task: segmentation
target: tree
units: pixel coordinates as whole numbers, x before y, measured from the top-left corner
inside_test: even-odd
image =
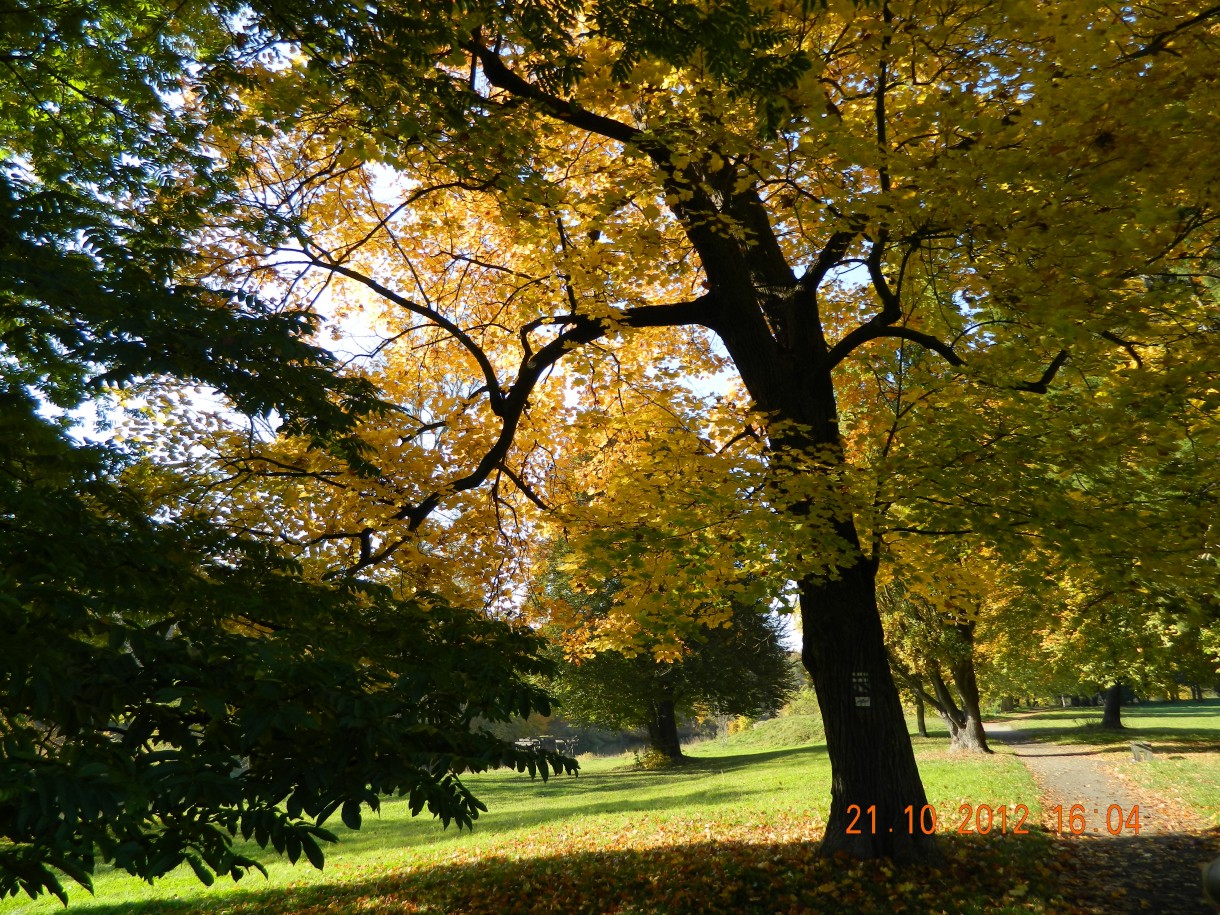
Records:
[[[533,679],[549,671],[536,637],[420,592],[406,595],[353,578],[332,585],[305,579],[297,563],[270,546],[148,499],[149,481],[171,473],[149,465],[139,447],[87,442],[81,408],[106,409],[103,394],[141,382],[206,384],[250,422],[275,423],[359,473],[370,471],[356,423],[384,408],[366,380],[337,376],[334,356],[311,341],[314,317],[211,282],[193,268],[200,212],[219,217],[232,176],[196,146],[200,121],[175,108],[169,93],[188,77],[193,39],[218,34],[223,11],[176,19],[145,5],[110,4],[6,9],[0,87],[0,626],[0,896],[51,892],[66,902],[62,873],[87,886],[98,860],[151,880],[186,862],[204,882],[261,866],[231,849],[236,835],[321,867],[326,818],[336,812],[353,828],[383,792],[405,793],[413,806],[463,827],[484,808],[462,783],[460,774],[502,764],[544,774],[575,766],[554,755],[518,751],[473,726],[549,707]]]
[[[637,635],[631,650],[598,648],[595,633],[617,595],[613,581],[590,594],[574,591],[567,574],[556,567],[546,577],[547,603],[562,601],[567,607],[568,630],[554,634],[558,645],[568,656],[561,661],[553,689],[566,717],[582,723],[612,729],[646,729],[651,749],[675,762],[683,759],[678,728],[679,718],[711,715],[756,716],[774,711],[783,705],[793,690],[787,653],[783,647],[777,621],[768,614],[766,607],[733,601],[731,616],[712,625],[697,625],[679,644],[672,644],[668,631],[661,640]],[[680,593],[670,599],[683,600]]]
[[[879,600],[886,617],[887,633],[896,672],[917,701],[917,715],[922,716],[922,704],[931,704],[949,729],[951,748],[957,750],[990,753],[982,721],[981,696],[975,665],[976,626],[979,618],[977,606],[966,608],[959,605],[948,610],[934,598],[896,582],[890,582],[879,591]],[[956,691],[956,700],[946,681],[945,670]],[[921,727],[921,736],[927,736],[926,728]]]
[[[569,401],[623,373],[635,383],[662,369],[685,371],[717,361],[702,332],[714,334],[746,389],[768,465],[765,505],[797,535],[789,575],[800,585],[805,662],[816,683],[835,773],[825,851],[932,860],[934,840],[907,830],[905,810],[926,803],[886,655],[875,590],[878,533],[852,489],[837,395],[850,366],[894,343],[921,349],[950,396],[943,416],[920,414],[931,454],[913,453],[912,481],[940,449],[984,450],[997,440],[977,434],[985,421],[1028,412],[1068,377],[1121,380],[1131,393],[1170,389],[1213,400],[1214,320],[1196,294],[1214,232],[1216,87],[1209,77],[1217,12],[1191,13],[1170,2],[1112,10],[1084,3],[1036,5],[873,3],[569,3],[550,5],[384,3],[370,8],[333,0],[305,5],[256,1],[244,41],[275,58],[251,64],[234,102],[269,129],[227,143],[262,169],[251,187],[252,209],[281,219],[295,243],[254,252],[244,269],[288,278],[295,269],[344,282],[352,304],[378,303],[391,322],[379,366],[395,341],[426,349],[413,375],[421,390],[411,422],[381,425],[390,441],[416,444],[442,428],[445,471],[362,487],[371,509],[345,530],[315,534],[347,543],[349,572],[422,554],[432,514],[483,487],[520,483],[527,499],[544,506],[548,443],[560,440]],[[848,834],[851,805],[876,808],[876,835]],[[986,507],[962,502],[960,519],[983,535],[993,521]],[[1052,526],[1062,511],[1023,511],[1028,526]],[[1067,460],[1084,439],[1040,453],[1045,463]],[[894,495],[931,498],[944,479],[929,471],[923,491]],[[570,381],[548,383],[566,356]]]

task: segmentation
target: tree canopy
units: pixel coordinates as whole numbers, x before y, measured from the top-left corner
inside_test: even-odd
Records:
[[[461,782],[459,774],[506,764],[533,772],[572,767],[554,756],[520,752],[474,727],[475,720],[501,721],[550,708],[533,679],[549,671],[538,638],[420,593],[406,600],[359,581],[335,588],[305,581],[293,563],[265,546],[198,521],[157,519],[136,488],[116,478],[117,455],[68,441],[5,388],[0,476],[0,618],[5,628],[0,719],[0,895],[49,891],[67,901],[57,871],[87,886],[98,860],[151,880],[186,861],[207,884],[219,873],[237,877],[260,864],[232,850],[236,835],[321,867],[321,843],[335,840],[323,824],[338,810],[345,824],[358,828],[364,804],[376,810],[382,793],[408,795],[412,808],[467,827],[484,807]]]
[[[331,438],[305,425],[273,440],[220,413],[154,404],[142,422],[168,462],[192,456],[191,483],[157,489],[161,503],[270,540],[335,579],[359,574],[511,611],[525,551],[547,523],[614,545],[635,614],[662,619],[673,582],[710,580],[726,595],[765,565],[800,589],[805,662],[815,682],[835,771],[825,850],[934,860],[934,841],[908,831],[903,810],[925,802],[891,674],[876,594],[877,573],[896,537],[962,536],[1030,568],[1037,549],[1075,559],[1087,548],[1113,588],[1209,574],[1218,396],[1215,283],[1218,85],[1213,76],[1219,12],[1167,1],[1113,9],[1083,2],[681,2],[435,3],[257,2],[236,9],[205,5],[161,18],[119,6],[112,43],[174,35],[172,66],[151,53],[139,63],[178,76],[146,99],[140,123],[193,124],[182,150],[205,150],[202,173],[224,176],[196,207],[193,175],[171,171],[165,183],[188,202],[193,277],[209,289],[263,290],[300,315],[332,313],[375,339],[351,358],[344,384],[376,383],[386,404]],[[877,835],[847,834],[850,805],[877,808]],[[1128,534],[1139,531],[1137,573]]]

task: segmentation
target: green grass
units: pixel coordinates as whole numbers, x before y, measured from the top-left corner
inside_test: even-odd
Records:
[[[801,747],[822,744],[825,738],[821,717],[817,714],[791,714],[755,722],[745,730],[705,743],[728,752]],[[908,728],[916,747],[932,747],[944,745],[949,733],[943,722],[936,715],[929,715],[926,720],[927,739],[916,736],[916,724],[913,716],[907,719]]]
[[[1124,706],[1122,710],[1123,729],[1116,732],[1100,728],[1102,709],[1091,707],[1040,710],[1033,713],[1021,713],[995,717],[991,720],[1002,721],[1037,739],[1066,744],[1108,747],[1124,747],[1132,741],[1146,741],[1162,751],[1182,753],[1220,751],[1220,698],[1196,702],[1158,703]]]
[[[1028,836],[959,836],[960,808],[1028,806],[1030,826],[1042,822],[1035,786],[1020,762],[1002,747],[992,757],[948,754],[942,728],[915,742],[921,776],[937,817],[947,861],[940,869],[904,868],[822,859],[815,853],[829,801],[830,768],[815,717],[793,716],[766,722],[734,736],[689,747],[690,763],[662,771],[635,771],[629,757],[584,760],[581,776],[535,781],[515,773],[495,772],[468,779],[490,809],[471,832],[442,831],[432,819],[411,818],[402,800],[386,799],[380,817],[366,816],[364,830],[342,834],[322,873],[303,865],[294,868],[256,849],[252,853],[267,863],[270,874],[203,888],[186,869],[149,886],[120,873],[99,872],[96,900],[77,889],[71,909],[96,915],[171,913],[237,915],[392,912],[424,913],[577,912],[653,913],[782,911],[1007,913],[1063,910],[1052,882],[1058,879],[1047,836],[1035,827]],[[1077,708],[1006,717],[1013,724],[1042,739],[1109,746],[1118,757],[1131,739],[1150,740],[1160,753],[1152,763],[1123,764],[1124,775],[1220,823],[1220,792],[1213,773],[1220,767],[1220,701],[1124,708],[1128,731],[1114,736],[1097,728],[1101,710]],[[0,902],[0,914],[60,911],[55,900]]]
[[[1137,763],[1126,759],[1120,765],[1121,774],[1132,782],[1165,798],[1179,819],[1182,811],[1193,813],[1207,825],[1215,827],[1220,826],[1220,751],[1205,752],[1196,750],[1188,754],[1176,753]]]
[[[737,733],[701,744],[694,745],[693,752],[698,752],[700,746],[714,747],[723,752],[747,751],[751,750],[793,748],[820,744],[824,742],[824,731],[820,715],[791,715],[756,722],[748,728]]]
[[[490,809],[471,832],[442,831],[434,821],[411,817],[402,800],[386,800],[380,818],[368,816],[360,833],[344,832],[340,846],[331,849],[325,871],[288,866],[256,851],[269,866],[270,880],[256,876],[206,889],[187,873],[176,873],[150,887],[123,874],[99,873],[96,901],[80,890],[73,894],[72,910],[91,913],[214,912],[222,913],[587,911],[592,912],[762,912],[835,908],[844,911],[975,912],[1042,911],[1051,892],[1043,887],[1046,838],[1040,835],[979,838],[945,835],[946,867],[894,871],[881,864],[858,865],[818,858],[816,849],[829,798],[830,767],[823,746],[763,750],[723,740],[692,748],[690,763],[664,771],[633,771],[629,758],[584,760],[582,774],[543,783],[515,773],[488,773],[469,780]],[[921,773],[943,831],[953,832],[960,803],[1030,806],[1030,823],[1039,823],[1035,787],[1017,760],[1005,754],[982,758],[952,757],[928,739],[918,751]],[[58,902],[0,902],[2,913],[58,911]],[[793,732],[774,724],[770,731],[775,739],[789,739]]]

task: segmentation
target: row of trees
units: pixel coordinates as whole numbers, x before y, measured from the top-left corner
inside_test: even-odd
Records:
[[[992,706],[1017,699],[1052,701],[1056,698],[1107,695],[1103,726],[1121,728],[1120,696],[1135,694],[1151,698],[1176,697],[1182,685],[1189,685],[1195,698],[1217,683],[1217,619],[1208,594],[1089,591],[1064,568],[1040,586],[1014,584],[1014,571],[997,560],[975,553],[943,569],[930,596],[917,584],[892,582],[881,593],[893,663],[910,701],[933,709],[948,723],[954,745],[962,749],[987,749],[979,720],[980,692],[988,697]],[[983,574],[970,585],[964,578],[972,566]]]
[[[334,625],[337,659],[359,673],[367,607],[438,626],[448,605],[481,607],[489,648],[505,639],[489,688],[504,713],[546,701],[520,678],[536,664],[536,643],[504,622],[529,620],[571,634],[568,653],[681,658],[685,647],[793,588],[834,772],[825,851],[936,861],[935,838],[909,832],[903,810],[925,804],[893,672],[959,689],[961,741],[980,743],[973,670],[930,649],[937,628],[959,645],[1011,636],[1014,659],[1035,639],[1072,635],[1071,613],[1126,647],[1151,618],[1207,620],[1220,396],[1215,284],[1218,88],[1213,77],[1219,13],[1165,1],[1111,9],[1088,3],[683,0],[352,4],[339,0],[188,4],[169,11],[109,0],[16,8],[7,18],[0,101],[4,162],[3,366],[15,428],[52,429],[47,415],[117,389],[123,444],[84,446],[56,431],[59,451],[101,461],[69,480],[72,493],[104,479],[156,536],[197,529],[207,545],[170,552],[209,585],[246,570],[343,606],[302,628],[311,647]],[[90,594],[86,645],[102,638],[95,621],[149,614],[146,630],[190,659],[187,622],[93,573],[55,576],[57,557],[43,576],[72,595]],[[199,610],[216,632],[248,632],[250,652],[269,650],[295,616],[225,604],[225,613]],[[40,735],[12,772],[53,757],[59,720],[14,700],[4,724]],[[572,593],[524,594],[558,541],[573,555]],[[452,773],[507,757],[493,745],[406,768],[448,786]],[[393,693],[409,662],[375,654],[366,693]],[[463,654],[443,635],[413,664],[460,672]],[[94,716],[90,740],[126,746],[109,729],[138,712],[126,704]],[[50,841],[14,812],[5,827],[37,861]],[[5,514],[25,553],[44,539],[23,508]],[[39,461],[17,455],[11,492],[24,499]],[[848,833],[851,805],[876,809],[875,834]],[[139,693],[172,717],[192,708],[172,691]],[[4,888],[49,886],[45,874],[13,867]],[[616,597],[582,623],[578,594]],[[126,632],[105,641],[117,657],[141,657]],[[181,730],[176,746],[211,732],[205,715]],[[467,705],[460,708],[439,730],[468,735]],[[84,870],[97,843],[73,845]],[[248,725],[234,694],[223,714]],[[888,639],[877,588],[893,608]],[[31,597],[12,612],[36,620]]]

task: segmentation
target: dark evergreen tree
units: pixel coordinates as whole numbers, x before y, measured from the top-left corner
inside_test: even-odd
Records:
[[[658,660],[653,650],[664,642],[667,648],[673,643],[668,633],[641,640],[634,654],[621,650],[597,651],[590,656],[561,661],[553,689],[564,716],[581,723],[615,729],[645,729],[651,749],[675,761],[682,759],[678,727],[680,719],[704,715],[757,716],[775,711],[784,704],[794,689],[794,679],[778,621],[763,604],[749,605],[734,601],[728,625],[700,628],[682,639],[679,658]],[[589,622],[608,611],[614,599],[614,585],[592,595],[575,593],[559,573],[552,573],[546,587],[566,600]]]

